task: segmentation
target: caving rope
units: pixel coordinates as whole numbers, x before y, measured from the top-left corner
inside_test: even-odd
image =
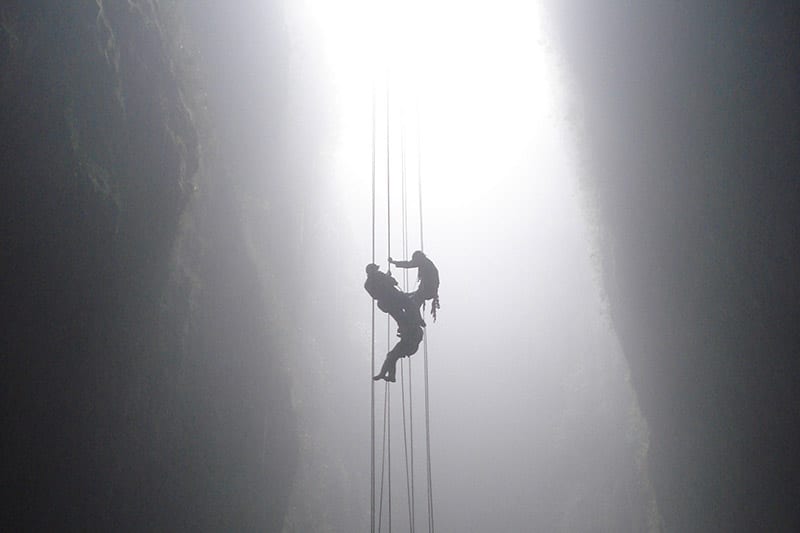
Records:
[[[373,299],[372,310],[371,361],[371,442],[370,531],[380,533],[383,524],[384,480],[387,487],[387,525],[390,533],[392,525],[391,460],[391,445],[390,394],[389,381],[385,383],[384,396],[380,483],[378,507],[376,516],[376,481],[375,382],[372,378],[375,374],[375,303]],[[416,521],[414,471],[414,445],[411,369],[411,357],[400,358],[400,376],[406,485],[410,531],[414,531]],[[430,438],[430,416],[427,331],[423,337],[424,369],[424,385],[428,529],[429,533],[434,531],[434,516],[431,465]],[[372,264],[376,259],[376,181],[377,167],[376,148],[377,142],[376,119],[376,91],[373,85],[372,97]],[[391,257],[391,171],[390,96],[387,82],[386,99],[386,131],[387,247],[388,256]],[[404,258],[408,258],[408,211],[406,169],[405,128],[401,120],[400,153],[402,199],[403,250]],[[419,113],[417,108],[416,135],[419,214],[420,249],[424,251],[424,241]],[[402,358],[408,366],[408,432],[406,424],[406,410],[405,373]],[[404,291],[408,292],[408,272],[404,271]],[[390,321],[387,315],[387,346],[389,342]]]

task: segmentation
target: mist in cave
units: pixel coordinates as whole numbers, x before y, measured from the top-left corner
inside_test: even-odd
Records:
[[[798,192],[798,9],[791,5],[597,2],[395,3],[296,1],[104,1],[63,4],[7,1],[0,8],[0,135],[2,267],[3,483],[11,492],[0,517],[4,529],[336,531],[432,530],[449,531],[790,531],[796,529],[796,331]],[[422,248],[439,269],[441,307],[434,322],[428,301],[424,346],[398,363],[397,382],[372,381],[398,330],[364,290],[365,264],[407,259]],[[416,289],[416,269],[391,269],[404,293]]]

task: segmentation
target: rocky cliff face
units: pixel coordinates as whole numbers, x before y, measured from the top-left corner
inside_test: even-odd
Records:
[[[793,323],[800,311],[800,282],[795,265],[800,249],[800,192],[797,179],[800,157],[796,144],[800,129],[798,8],[788,1],[758,5],[741,1],[698,5],[684,2],[634,3],[608,1],[596,3],[561,3],[554,8],[567,65],[575,80],[578,124],[586,157],[587,186],[595,196],[605,241],[604,269],[613,315],[622,340],[643,411],[651,429],[650,467],[660,507],[668,531],[718,531],[795,530],[800,523],[797,509],[800,435],[797,386],[799,335]]]
[[[57,3],[25,0],[4,2],[0,10],[0,231],[2,262],[0,293],[3,324],[0,346],[3,380],[3,484],[14,495],[4,504],[0,523],[11,529],[276,529],[281,522],[293,461],[293,437],[288,398],[265,328],[262,295],[256,272],[249,264],[231,194],[218,194],[221,172],[201,171],[200,145],[175,58],[176,44],[164,26],[169,3],[85,1]]]

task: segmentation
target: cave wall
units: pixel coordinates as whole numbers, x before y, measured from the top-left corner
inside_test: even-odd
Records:
[[[30,0],[3,2],[0,8],[0,235],[0,306],[3,322],[0,349],[3,380],[2,483],[9,493],[0,516],[3,529],[193,529],[276,530],[282,522],[293,462],[293,429],[288,393],[266,329],[263,292],[241,236],[234,198],[224,185],[224,172],[203,159],[192,99],[185,90],[175,40],[165,22],[178,7],[177,2],[84,0],[58,3]]]
[[[800,526],[798,509],[800,391],[796,384],[800,330],[792,324],[800,311],[800,280],[795,271],[800,242],[800,152],[796,147],[800,132],[799,12],[795,3],[708,2],[609,2],[563,2],[551,6],[566,69],[574,87],[572,116],[584,161],[585,186],[597,208],[602,241],[605,286],[642,409],[651,429],[650,470],[667,531],[790,531]]]

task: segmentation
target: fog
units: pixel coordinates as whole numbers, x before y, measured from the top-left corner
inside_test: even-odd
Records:
[[[462,532],[796,531],[800,443],[798,391],[800,212],[799,7],[789,2],[456,1],[192,0],[60,2],[10,0],[0,6],[0,222],[3,398],[2,485],[10,493],[0,514],[2,530],[116,530],[329,532],[431,530]],[[372,379],[395,340],[396,327],[364,291],[365,265],[406,258],[420,248],[435,262],[441,278],[439,319],[426,313],[425,340],[418,352],[401,361],[396,383]],[[416,289],[416,271],[392,268],[404,292]]]
[[[241,174],[245,232],[263,280],[294,288],[276,302],[289,348],[280,356],[290,373],[293,404],[300,432],[297,471],[284,528],[288,531],[353,531],[370,529],[370,386],[375,386],[376,518],[384,529],[410,529],[403,438],[403,408],[413,410],[415,528],[428,527],[422,349],[403,364],[403,378],[390,385],[371,381],[371,300],[363,289],[364,265],[371,261],[373,97],[376,129],[376,262],[387,268],[387,133],[391,192],[392,256],[401,259],[420,247],[419,192],[421,174],[425,249],[441,272],[439,321],[426,316],[430,391],[430,453],[435,524],[440,531],[590,531],[602,519],[606,530],[630,531],[656,527],[659,519],[646,476],[647,436],[603,296],[596,250],[596,232],[581,181],[574,132],[567,119],[568,84],[543,10],[520,3],[457,6],[440,3],[388,7],[353,1],[333,6],[312,0],[252,10],[249,17],[210,30],[216,39],[237,39],[250,58],[223,56],[213,63],[227,77],[210,97],[212,113],[224,114],[222,131],[237,138],[219,142],[235,159],[228,171]],[[388,475],[381,493],[384,400],[391,394],[391,523],[389,527]],[[395,328],[377,311],[375,365],[380,366]],[[402,175],[407,179],[408,242],[403,250]],[[284,39],[251,34],[260,22]],[[415,287],[415,270],[405,279],[397,269],[394,274],[409,291]],[[285,93],[268,90],[278,78],[285,82]],[[401,391],[411,380],[412,394],[401,404]],[[227,21],[223,9],[207,6],[221,22]],[[255,105],[240,112],[242,98]]]

